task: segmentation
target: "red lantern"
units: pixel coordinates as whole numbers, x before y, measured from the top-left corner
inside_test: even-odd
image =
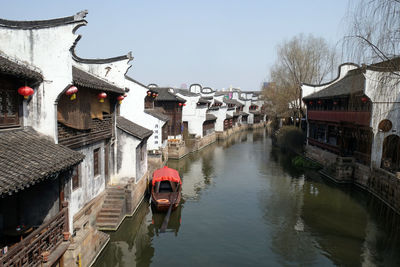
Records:
[[[78,88],[74,86],[72,86],[64,93],[68,96],[72,96],[70,98],[70,100],[72,100],[76,99],[76,93],[78,92]]]
[[[125,97],[123,95],[119,95],[117,98],[117,99],[120,105],[121,103],[122,105],[122,101]]]
[[[105,98],[107,97],[107,94],[104,92],[100,93],[98,95],[99,102],[103,103]]]
[[[23,86],[18,89],[18,93],[23,96],[24,96],[24,99],[28,99],[30,95],[33,95],[34,94],[34,90],[31,88],[27,86]]]
[[[368,101],[368,98],[366,97],[362,97],[361,100],[364,104],[365,103]]]
[[[153,98],[154,98],[158,95],[155,93],[152,94]]]
[[[334,101],[333,104],[336,105],[339,103],[336,101]]]
[[[185,102],[183,105],[184,106],[186,106]]]
[[[147,95],[150,96],[151,96],[151,92],[149,91],[147,91]]]
[[[182,103],[179,103],[179,106],[182,106]]]
[[[312,105],[313,103],[313,101],[309,101],[309,104]]]
[[[323,101],[319,100],[316,102],[320,105],[323,103],[321,102]]]

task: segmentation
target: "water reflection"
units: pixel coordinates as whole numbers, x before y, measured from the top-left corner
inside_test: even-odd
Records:
[[[95,266],[204,266],[277,266],[281,265],[328,266],[338,265],[353,266],[400,266],[400,256],[397,252],[400,245],[399,217],[377,200],[360,191],[350,187],[341,187],[321,178],[316,172],[306,172],[292,167],[291,156],[272,148],[270,140],[266,137],[265,130],[251,132],[244,132],[209,146],[180,160],[169,161],[168,166],[178,170],[183,180],[182,200],[178,209],[172,213],[166,233],[160,233],[160,228],[164,220],[165,214],[152,212],[148,202],[142,204],[133,218],[126,219],[117,232],[111,234],[110,242],[97,261]]]

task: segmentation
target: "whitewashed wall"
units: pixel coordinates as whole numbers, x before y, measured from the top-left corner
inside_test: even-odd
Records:
[[[113,177],[112,180],[113,183],[118,183],[121,179],[126,178],[132,178],[136,176],[136,149],[139,144],[142,141],[130,135],[119,129],[117,129],[117,161],[116,172],[117,170],[116,176]]]
[[[374,136],[371,153],[371,165],[374,167],[380,167],[382,154],[383,142],[386,137],[393,134],[400,136],[400,86],[398,82],[399,77],[393,74],[384,73],[384,75],[389,75],[381,82],[382,73],[370,70],[366,70],[365,76],[366,78],[365,94],[370,98],[373,104],[372,109],[372,114],[370,126],[372,129]],[[385,119],[391,120],[393,126],[391,130],[387,132],[378,131],[378,124]]]
[[[203,137],[203,124],[206,118],[206,113],[207,109],[205,108],[198,108],[197,104],[200,98],[200,94],[199,96],[185,96],[178,93],[176,95],[186,100],[185,104],[187,105],[182,107],[182,121],[187,121],[188,123],[188,130],[190,134],[194,134],[197,137]]]
[[[16,29],[12,29],[0,27],[0,51],[11,57],[16,58],[38,67],[41,71],[45,80],[39,87],[26,107],[24,118],[24,126],[31,126],[36,130],[50,137],[57,143],[57,112],[56,101],[57,97],[72,81],[72,58],[69,50],[78,36],[73,33],[74,28],[87,24],[82,21],[65,25],[40,29],[32,29],[28,30]]]
[[[79,165],[80,179],[80,187],[72,191],[72,183],[69,184],[71,192],[69,203],[70,226],[72,226],[72,219],[74,215],[90,201],[104,191],[105,187],[105,177],[104,154],[104,147],[105,149],[104,140],[84,147],[76,150],[80,152],[85,155],[83,162]],[[94,168],[93,161],[94,163],[93,151],[98,148],[99,148],[100,175],[94,176]]]

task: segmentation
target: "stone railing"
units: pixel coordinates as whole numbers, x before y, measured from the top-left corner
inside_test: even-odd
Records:
[[[23,266],[36,266],[40,265],[42,261],[47,261],[42,258],[44,253],[51,254],[63,241],[63,232],[68,232],[68,209],[66,205],[64,205],[65,207],[53,218],[43,224],[9,250],[7,253],[0,258],[0,267]]]

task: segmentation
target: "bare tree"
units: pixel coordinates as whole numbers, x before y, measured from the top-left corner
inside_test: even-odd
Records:
[[[400,48],[400,0],[353,0],[350,4],[348,8],[349,27],[348,34],[344,39],[345,54],[353,61],[360,64],[361,63],[369,64],[387,60],[389,64],[392,59],[399,56]]]
[[[264,89],[264,93],[267,99],[271,101],[276,110],[277,115],[289,115],[299,119],[300,123],[304,113],[302,109],[302,98],[301,83],[319,84],[331,77],[336,61],[336,53],[334,48],[329,46],[323,38],[317,38],[310,35],[306,37],[301,34],[288,41],[282,42],[277,49],[277,59],[270,71],[270,81],[275,84],[275,90]]]

